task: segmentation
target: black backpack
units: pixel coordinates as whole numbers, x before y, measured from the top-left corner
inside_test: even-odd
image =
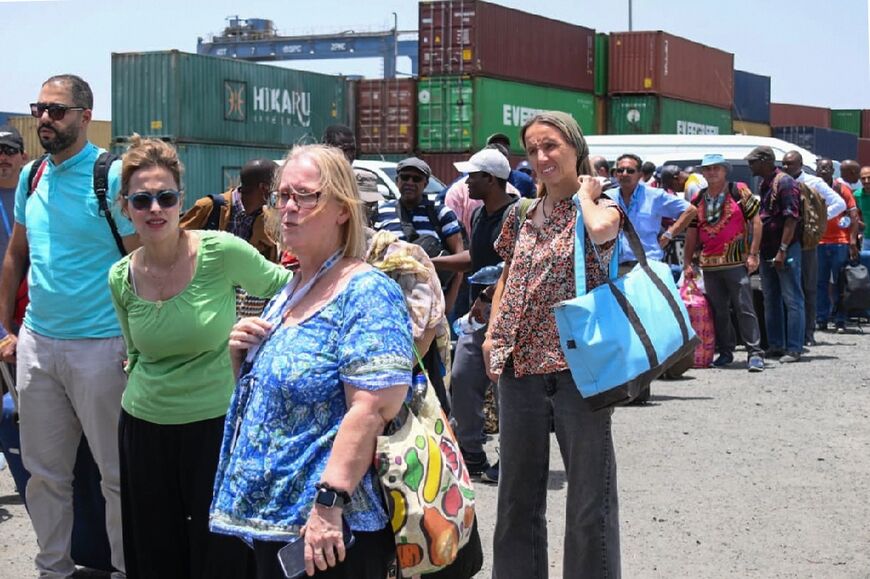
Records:
[[[841,271],[839,275],[839,284],[842,289],[842,297],[840,303],[840,310],[848,315],[851,312],[860,312],[863,316],[870,307],[870,273],[865,265],[858,263],[848,263]]]
[[[124,257],[127,253],[113,216],[108,206],[107,196],[108,188],[108,176],[112,163],[119,159],[117,155],[107,152],[102,152],[94,163],[93,176],[93,187],[98,203],[99,212],[107,221],[120,254]],[[28,178],[28,196],[32,194],[35,188],[37,175],[41,173],[49,154],[44,154],[32,164]]]
[[[429,221],[437,233],[437,237],[418,234],[413,223],[413,219],[401,202],[397,201],[397,208],[403,233],[406,241],[420,246],[429,257],[435,257],[451,253],[446,246],[445,239],[435,206],[431,203],[425,204]],[[442,288],[446,288],[455,275],[455,272],[443,271],[437,271]],[[460,223],[463,245],[467,247],[464,229]]]

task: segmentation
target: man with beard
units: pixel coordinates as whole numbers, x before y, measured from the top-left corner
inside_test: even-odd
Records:
[[[28,165],[22,172],[15,195],[14,224],[0,279],[0,322],[7,327],[11,322],[17,289],[29,267],[29,302],[20,334],[10,350],[4,352],[3,361],[17,361],[22,462],[31,475],[27,485],[27,505],[40,548],[35,560],[41,578],[67,578],[76,570],[70,555],[73,520],[72,491],[73,469],[82,432],[86,437],[102,478],[102,490],[106,503],[106,525],[116,577],[123,577],[124,565],[121,528],[118,423],[121,396],[127,380],[123,369],[126,349],[111,301],[107,280],[109,267],[121,257],[105,216],[100,214],[94,189],[94,165],[101,151],[86,138],[92,115],[93,97],[89,84],[75,75],[62,75],[49,78],[42,86],[36,103],[31,104],[31,113],[39,119],[38,136],[49,156],[40,164],[31,194]],[[115,163],[108,174],[108,203],[127,252],[139,245],[131,222],[121,214],[117,200],[120,183],[120,162]]]
[[[423,192],[431,175],[431,168],[421,159],[413,157],[402,160],[397,165],[397,182],[400,192],[399,200],[381,202],[378,207],[378,212],[373,228],[377,231],[384,229],[391,231],[401,240],[421,244],[424,248],[440,245],[442,251],[455,255],[464,250],[461,227],[454,212],[447,207],[435,204],[426,198]],[[452,311],[462,279],[462,274],[453,275],[445,288],[445,297],[446,311]],[[439,273],[450,271],[438,265],[438,260],[433,251],[427,251]]]

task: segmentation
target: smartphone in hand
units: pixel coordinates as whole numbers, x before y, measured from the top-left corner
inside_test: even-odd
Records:
[[[288,579],[295,579],[304,576],[305,572],[304,550],[305,546],[304,538],[300,536],[292,540],[278,551],[278,559],[285,576]],[[346,519],[343,519],[343,535],[345,550],[349,549],[354,543],[355,539]]]

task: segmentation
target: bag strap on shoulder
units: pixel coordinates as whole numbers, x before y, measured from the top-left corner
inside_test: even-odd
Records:
[[[45,167],[45,163],[49,155],[47,152],[41,156],[32,163],[28,177],[28,189],[27,196],[31,195],[35,191]]]
[[[574,248],[575,293],[578,297],[587,293],[586,280],[585,237],[586,231],[579,196],[575,194],[572,199],[577,212],[575,227]],[[643,266],[647,266],[647,260],[641,243],[627,216],[624,220],[623,232],[628,236],[630,246],[635,255],[638,262]],[[619,243],[620,245],[619,235],[614,239],[615,245],[611,258],[608,271],[610,279],[615,279],[618,275]],[[592,247],[600,267],[603,269],[603,264],[596,244],[592,243]]]
[[[99,155],[94,165],[93,176],[93,184],[94,192],[97,198],[98,206],[100,214],[105,218],[109,225],[113,237],[117,247],[122,256],[126,256],[127,252],[125,248],[114,218],[111,211],[108,206],[107,196],[109,185],[109,172],[112,165],[119,157],[109,152],[104,152]]]

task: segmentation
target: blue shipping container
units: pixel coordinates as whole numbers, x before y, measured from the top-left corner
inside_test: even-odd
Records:
[[[815,127],[799,126],[792,126],[788,127],[777,127],[773,129],[773,136],[806,149],[818,156],[829,158],[838,161],[849,159],[856,159],[857,155],[858,141],[857,135],[847,132]]]
[[[734,70],[734,98],[732,110],[732,117],[737,120],[767,124],[770,124],[771,77],[759,75],[743,71]]]

